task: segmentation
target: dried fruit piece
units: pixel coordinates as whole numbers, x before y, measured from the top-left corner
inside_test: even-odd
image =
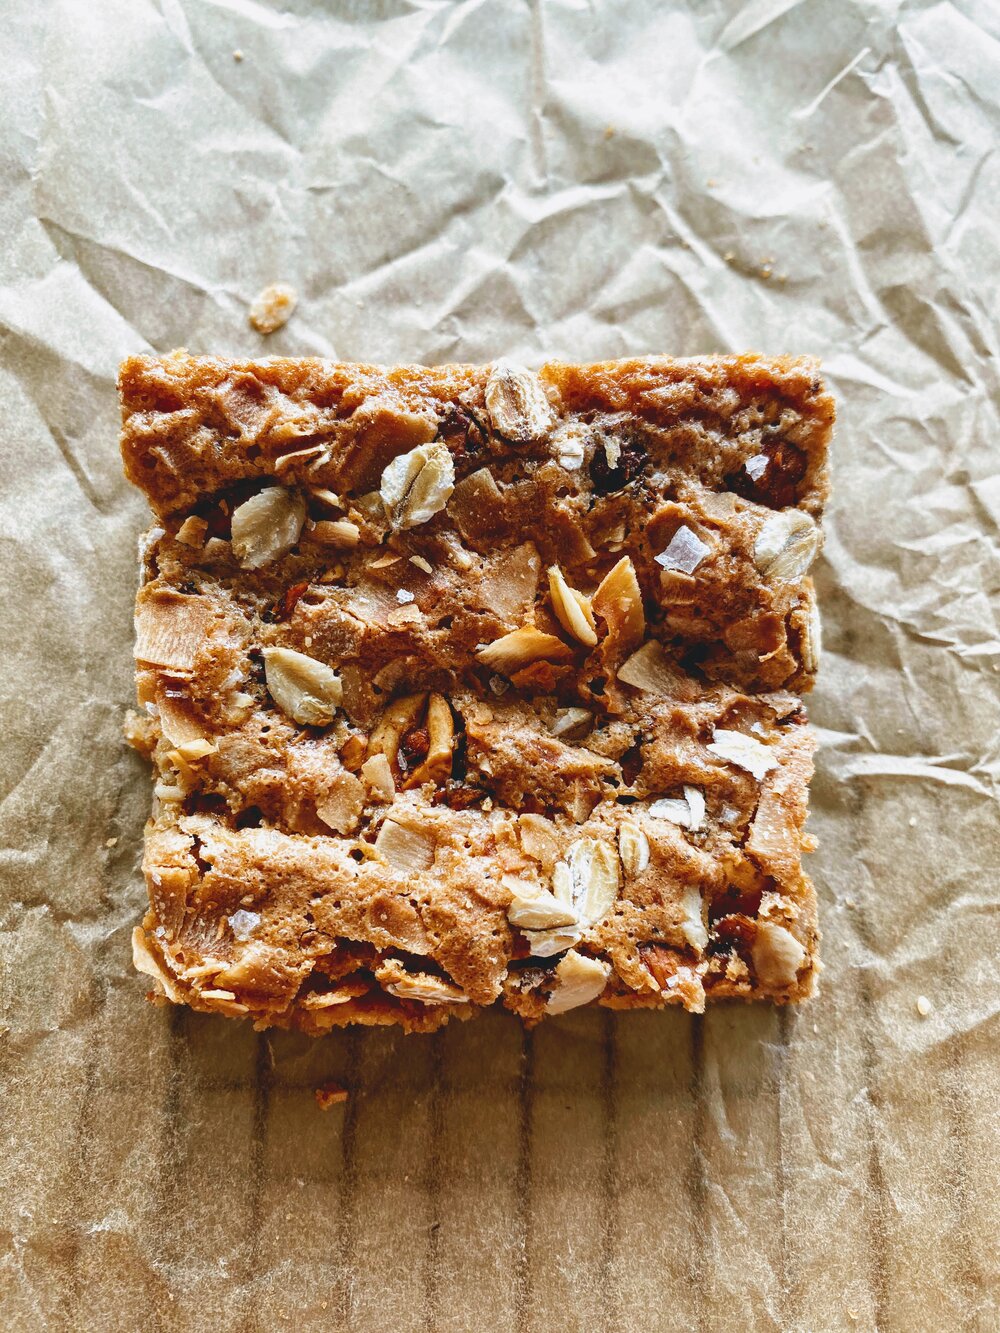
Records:
[[[771,922],[758,922],[751,950],[752,961],[759,981],[768,986],[788,986],[794,984],[806,958],[806,953],[802,944],[784,927]]]
[[[664,798],[652,802],[649,808],[649,814],[656,818],[665,818],[678,825],[691,831],[697,831],[702,828],[706,809],[704,796],[699,788],[684,785],[684,799],[672,798]]]
[[[617,650],[627,653],[641,643],[645,632],[645,617],[640,586],[630,556],[624,556],[605,576],[594,593],[591,604],[594,610],[607,621],[610,635],[615,639]]]
[[[278,707],[293,720],[303,725],[324,726],[329,724],[342,700],[342,684],[339,676],[326,664],[298,651],[279,647],[270,647],[263,650],[267,688]]]
[[[650,848],[647,836],[638,824],[631,820],[622,820],[618,833],[619,854],[625,874],[630,877],[640,874],[648,867],[650,860]]]
[[[391,819],[385,819],[380,828],[374,844],[375,849],[396,871],[417,872],[429,869],[433,866],[435,842],[432,834],[399,823]]]
[[[445,507],[454,490],[454,467],[451,453],[442,442],[422,444],[392,460],[381,475],[380,494],[387,516],[397,529],[408,529],[427,522]]]
[[[360,538],[360,529],[356,524],[346,519],[338,520],[320,520],[311,526],[310,535],[315,541],[335,549],[352,549],[358,545]]]
[[[232,549],[241,567],[247,569],[257,569],[284,555],[298,542],[306,516],[306,507],[301,497],[295,492],[280,485],[265,488],[236,508],[232,516]]]
[[[654,558],[664,569],[691,575],[711,552],[711,547],[701,540],[689,526],[681,525],[676,531],[666,549]]]
[[[492,367],[485,388],[485,402],[493,428],[498,434],[515,443],[527,443],[541,439],[551,426],[554,415],[540,380],[533,372],[506,361],[498,361]]]
[[[778,767],[778,762],[770,748],[754,738],[740,731],[715,728],[713,732],[713,743],[707,746],[710,753],[749,772],[759,781],[770,771]]]
[[[551,566],[548,571],[549,588],[554,612],[559,622],[566,631],[584,645],[590,647],[597,645],[596,625],[589,600],[581,593],[570,587],[558,566]]]
[[[250,324],[257,332],[266,335],[274,332],[287,323],[297,304],[297,294],[294,288],[285,283],[275,283],[267,286],[261,290],[251,305],[248,318]]]
[[[571,650],[557,636],[543,632],[531,626],[525,626],[501,637],[477,651],[476,656],[481,664],[491,670],[510,676],[523,667],[538,660],[564,660],[572,655]]]
[[[780,512],[769,517],[758,532],[753,551],[754,562],[763,576],[772,581],[790,581],[802,577],[809,569],[821,545],[821,533],[813,519],[803,511],[794,509]]]
[[[588,957],[571,948],[557,964],[555,975],[555,987],[546,1004],[546,1011],[550,1014],[559,1014],[591,1002],[604,991],[610,972],[610,967],[606,962]]]

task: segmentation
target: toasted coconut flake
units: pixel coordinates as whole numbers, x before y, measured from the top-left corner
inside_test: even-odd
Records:
[[[193,668],[197,655],[204,645],[215,617],[211,601],[206,597],[162,593],[140,597],[135,616],[136,639],[134,653],[137,660],[178,673],[188,674]]]
[[[405,972],[394,980],[384,982],[385,990],[401,999],[417,1001],[424,1004],[462,1004],[469,1003],[469,997],[459,988],[431,974],[425,973],[410,974]]]
[[[556,966],[556,985],[546,1004],[546,1011],[550,1014],[559,1014],[589,1003],[597,998],[605,989],[610,972],[610,964],[581,954],[571,948]]]
[[[589,600],[576,590],[570,587],[558,566],[551,566],[548,571],[549,588],[554,612],[562,627],[579,642],[589,647],[595,646],[598,640],[594,619]]]
[[[232,550],[243,569],[257,569],[284,555],[298,542],[306,516],[306,505],[297,493],[282,486],[272,486],[265,488],[236,508],[231,520]]]
[[[445,507],[454,490],[454,467],[451,453],[441,441],[422,444],[392,460],[381,475],[380,493],[387,515],[397,529],[408,529],[427,522]]]
[[[803,577],[814,560],[822,541],[820,529],[809,515],[798,509],[779,511],[767,519],[758,533],[754,547],[754,561],[763,576],[771,582],[791,581]]]
[[[534,543],[528,542],[500,556],[485,569],[481,583],[482,604],[506,624],[520,625],[531,617],[536,599],[541,563]]]
[[[527,443],[541,439],[552,426],[553,413],[540,380],[533,372],[506,361],[498,361],[492,366],[485,389],[485,403],[494,430],[506,439],[519,443]]]
[[[703,826],[705,811],[705,800],[701,790],[692,786],[684,786],[684,798],[664,798],[652,802],[649,808],[649,813],[652,817],[666,819],[690,831],[699,831]]]
[[[302,725],[325,726],[332,721],[334,714],[342,699],[342,686],[340,678],[329,666],[305,654],[287,648],[272,647],[263,649],[267,689],[278,706],[288,717]]]
[[[393,801],[396,791],[392,770],[387,756],[381,752],[372,755],[363,762],[360,769],[363,782],[371,795],[385,802]]]
[[[166,969],[150,945],[144,930],[140,927],[135,927],[132,934],[132,945],[133,965],[137,971],[152,978],[164,994],[174,1003],[183,1003],[183,997],[177,986],[174,978]]]
[[[334,777],[325,795],[316,801],[316,814],[331,829],[342,834],[348,834],[356,831],[364,805],[365,789],[363,781],[345,770]]]
[[[677,530],[665,550],[654,558],[664,569],[691,575],[711,552],[711,547],[701,540],[689,526],[681,525]]]
[[[507,634],[478,650],[476,656],[480,663],[491,670],[509,676],[528,664],[543,659],[551,661],[562,660],[572,656],[571,650],[556,636],[541,631],[532,626],[525,626]]]
[[[709,752],[726,761],[744,769],[759,781],[769,772],[778,767],[778,762],[770,748],[754,738],[740,731],[715,728],[713,732],[713,743],[708,745]]]
[[[641,591],[633,564],[629,556],[624,556],[605,576],[592,597],[593,610],[608,622],[610,636],[614,637],[618,651],[629,652],[642,642],[646,624]]]

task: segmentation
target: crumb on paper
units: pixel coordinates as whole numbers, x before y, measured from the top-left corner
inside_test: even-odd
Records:
[[[933,1006],[929,998],[924,995],[919,995],[916,1000],[916,1007],[918,1014],[922,1017],[926,1017],[931,1013]]]
[[[327,1082],[316,1088],[314,1093],[317,1104],[321,1110],[326,1111],[335,1105],[346,1101],[349,1095],[348,1091],[338,1083],[332,1082]]]
[[[615,133],[615,129],[612,125],[608,125],[604,131],[604,135],[605,139],[609,139],[613,137]]]
[[[232,52],[233,60],[238,63],[242,62],[244,58],[244,54],[241,49],[237,49]]]
[[[257,296],[251,306],[249,314],[249,323],[257,332],[266,335],[274,332],[283,326],[291,316],[297,304],[297,294],[294,288],[285,283],[276,283],[265,287]]]
[[[734,262],[735,258],[735,253],[731,250],[726,251],[723,257],[725,262],[728,264]]]
[[[109,837],[105,842],[105,847],[110,849],[116,846],[119,841],[117,837]]]

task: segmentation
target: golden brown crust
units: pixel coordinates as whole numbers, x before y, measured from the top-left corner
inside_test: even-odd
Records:
[[[316,1033],[347,1022],[395,1023],[420,1032],[499,1000],[531,1022],[580,1003],[701,1008],[708,997],[799,999],[811,992],[817,968],[815,895],[801,868],[812,740],[795,693],[812,685],[818,641],[809,563],[818,546],[832,408],[812,361],[785,358],[645,359],[588,366],[380,368],[311,361],[234,362],[180,355],[127,360],[121,371],[125,471],[146,493],[162,525],[147,537],[137,611],[137,686],[145,714],[130,735],[159,773],[144,862],[152,907],[135,941],[137,963],[171,1000]]]

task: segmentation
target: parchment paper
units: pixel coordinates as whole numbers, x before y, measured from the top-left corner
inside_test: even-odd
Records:
[[[0,543],[3,1149],[0,1153],[0,1327],[19,1330],[378,1330],[995,1329],[998,1324],[997,944],[1000,433],[997,386],[1000,10],[991,0],[687,0],[266,3],[262,0],[17,0],[5,7],[0,156]],[[527,1035],[500,1013],[426,1039],[366,1030],[315,1042],[148,1005],[129,963],[128,935],[146,900],[137,866],[151,783],[119,736],[131,695],[131,611],[144,504],[120,477],[114,371],[125,353],[179,346],[224,353],[312,353],[366,360],[598,358],[638,352],[818,352],[841,405],[826,550],[818,572],[828,648],[811,712],[824,740],[812,803],[826,965],[821,998],[797,1013],[725,1008],[705,1016],[578,1013]],[[267,342],[245,324],[250,299],[277,279],[300,289],[299,313]],[[351,1089],[347,1104],[320,1114],[312,1089],[331,1078]]]

